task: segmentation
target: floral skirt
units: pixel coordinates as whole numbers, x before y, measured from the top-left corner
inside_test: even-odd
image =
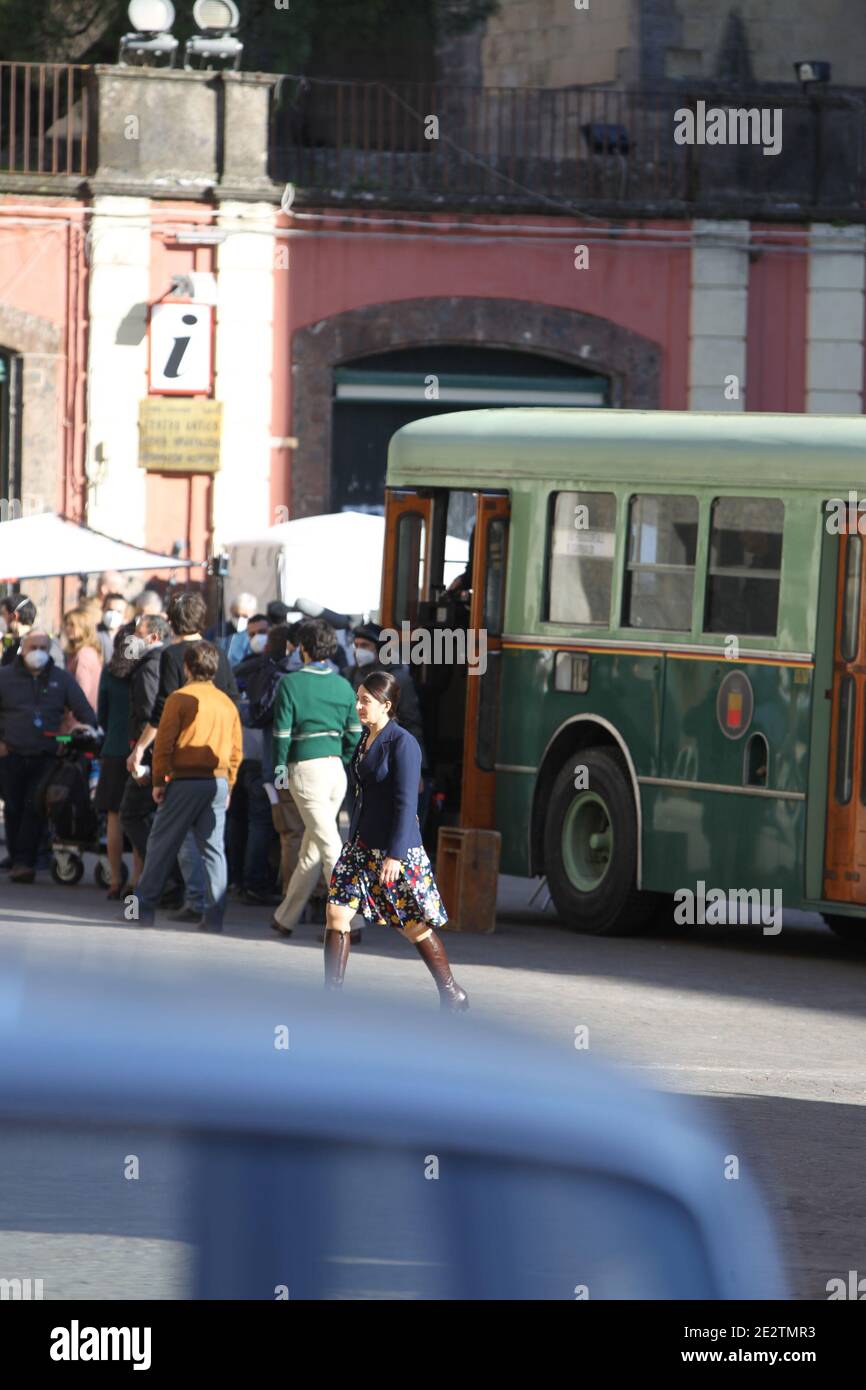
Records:
[[[367,847],[354,840],[345,844],[334,867],[328,891],[328,902],[338,906],[350,907],[361,913],[366,921],[403,930],[410,938],[433,927],[444,925],[448,918],[437,887],[429,859],[423,847],[409,848],[401,872],[394,883],[386,885],[380,882],[381,867],[386,856],[385,851]]]

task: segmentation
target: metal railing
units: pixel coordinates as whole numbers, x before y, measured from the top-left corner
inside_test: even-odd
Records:
[[[397,83],[311,79],[289,76],[278,85],[272,114],[271,163],[273,177],[340,198],[383,200],[408,197],[445,204],[484,202],[544,205],[628,204],[677,210],[711,204],[760,210],[827,207],[864,213],[864,94],[827,93],[809,98],[797,90],[622,91],[605,88],[532,89],[455,87],[439,83]],[[698,109],[699,100],[707,107],[781,110],[782,151],[768,155],[757,144],[678,144],[674,138],[677,111]]]
[[[90,150],[90,68],[86,66],[11,62],[0,62],[0,174],[13,174],[82,176],[89,172]]]

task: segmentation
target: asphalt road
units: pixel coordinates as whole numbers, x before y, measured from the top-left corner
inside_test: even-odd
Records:
[[[586,1027],[590,1049],[634,1071],[644,1084],[693,1094],[739,1160],[757,1179],[775,1221],[794,1298],[825,1299],[827,1281],[855,1270],[866,1276],[866,1187],[862,1178],[866,1112],[865,957],[839,941],[817,919],[790,912],[779,936],[764,936],[759,927],[666,929],[638,939],[599,939],[572,934],[530,899],[536,885],[502,878],[495,935],[444,934],[457,976],[470,993],[473,1008],[573,1046],[575,1027]],[[0,1278],[39,1271],[46,1298],[184,1297],[191,1265],[183,1140],[128,1134],[123,1139],[149,1176],[148,1182],[118,1182],[117,1138],[82,1128],[81,1133],[0,1132]],[[59,888],[44,874],[29,888],[0,878],[0,955],[25,943],[35,963],[59,944],[73,944],[82,967],[106,950],[134,960],[157,954],[164,964],[216,955],[225,963],[314,982],[321,978],[321,949],[313,926],[303,926],[289,942],[273,937],[266,910],[232,905],[222,938],[169,924],[148,931],[116,920],[117,910],[91,883]],[[407,943],[384,929],[369,929],[348,963],[347,989],[402,993],[423,1008],[437,1008],[433,983]],[[399,1290],[383,1284],[381,1296],[399,1297]]]

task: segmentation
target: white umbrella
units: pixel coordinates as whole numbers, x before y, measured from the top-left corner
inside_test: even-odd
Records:
[[[42,513],[0,523],[0,583],[15,580],[117,571],[155,571],[189,567],[193,561],[166,556],[127,544],[52,513]]]

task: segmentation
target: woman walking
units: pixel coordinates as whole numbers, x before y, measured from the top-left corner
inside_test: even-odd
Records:
[[[422,753],[417,740],[395,721],[401,688],[392,674],[381,670],[371,673],[357,689],[356,707],[364,732],[350,764],[350,778],[355,800],[348,838],[334,868],[329,886],[325,943],[325,988],[341,988],[349,952],[350,923],[359,910],[367,921],[392,926],[415,945],[438,986],[441,1009],[455,1013],[468,1009],[468,996],[454,980],[444,947],[433,929],[448,921],[421,838],[417,809]]]

